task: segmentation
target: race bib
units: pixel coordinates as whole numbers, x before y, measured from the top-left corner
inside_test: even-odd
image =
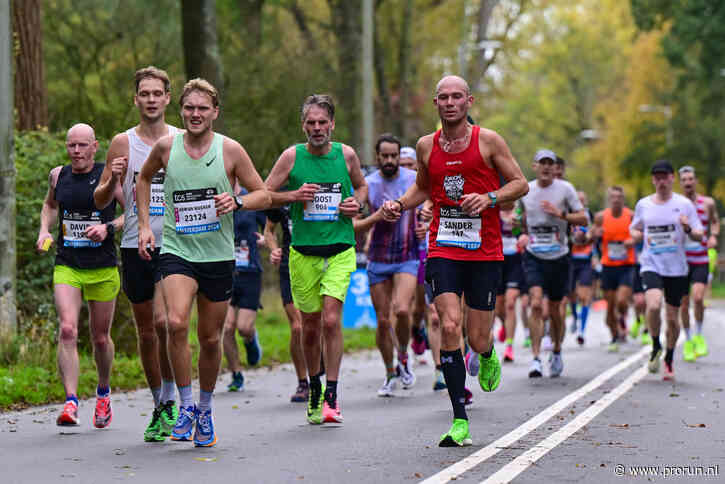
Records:
[[[305,203],[304,214],[304,221],[334,221],[338,220],[339,212],[339,206],[342,200],[341,183],[319,183],[320,189],[314,195],[314,200]]]
[[[235,266],[238,268],[245,268],[249,267],[250,257],[250,251],[248,246],[245,240],[244,243],[239,246],[235,247]]]
[[[151,184],[150,204],[149,211],[149,216],[163,216],[165,212],[164,185],[165,175],[163,171],[159,171],[153,176]],[[133,183],[133,213],[137,215],[136,196],[136,179],[139,172],[134,172]]]
[[[618,261],[627,260],[628,252],[627,248],[622,241],[608,241],[607,246],[608,256],[610,260],[614,261]]]
[[[436,242],[440,246],[460,247],[469,250],[477,250],[481,245],[481,218],[469,216],[459,208],[454,206],[442,206],[440,209],[440,218]]]
[[[176,232],[182,234],[194,234],[217,231],[222,227],[216,213],[216,209],[213,197],[217,194],[216,188],[206,188],[204,189],[198,189],[173,192],[174,211]]]
[[[531,228],[530,235],[530,248],[535,253],[548,253],[560,251],[562,247],[559,238],[559,230],[558,226],[537,226]]]
[[[91,227],[101,224],[101,212],[94,210],[64,210],[62,219],[63,245],[66,247],[78,248],[83,247],[97,247],[101,246],[101,242],[94,242],[85,235],[86,230]]]
[[[668,224],[670,225],[652,226],[647,226],[647,239],[650,252],[654,254],[668,253],[677,252],[678,248],[677,234],[675,224]]]

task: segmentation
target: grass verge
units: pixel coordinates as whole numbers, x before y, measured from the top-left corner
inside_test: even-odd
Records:
[[[0,411],[15,410],[34,405],[62,402],[65,397],[56,366],[55,352],[56,347],[53,341],[40,342],[21,336],[0,341]],[[280,304],[271,304],[267,310],[260,311],[257,320],[257,328],[263,349],[262,366],[270,366],[290,361],[289,344],[290,328]],[[117,354],[114,360],[111,379],[112,388],[115,392],[146,387],[145,378],[138,355]],[[93,355],[80,353],[79,397],[91,397],[94,393],[97,380]],[[367,328],[356,330],[344,329],[344,348],[347,352],[375,347],[375,331]],[[199,345],[195,330],[196,322],[193,318],[190,339],[192,348],[194,378],[196,373]],[[238,338],[241,359],[245,361],[243,342]]]

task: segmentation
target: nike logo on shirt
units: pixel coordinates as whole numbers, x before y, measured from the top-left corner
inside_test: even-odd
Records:
[[[212,158],[208,163],[206,163],[207,168],[208,167],[215,161],[216,157]]]

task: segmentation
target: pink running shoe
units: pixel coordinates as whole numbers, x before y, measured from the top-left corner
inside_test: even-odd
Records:
[[[339,403],[336,401],[333,403],[334,407],[330,406],[326,400],[324,402],[322,411],[323,423],[343,423],[343,418],[341,414]]]
[[[507,345],[504,352],[504,356],[503,361],[506,362],[513,362],[514,360],[513,348],[512,345]]]
[[[105,428],[111,423],[112,419],[112,412],[111,408],[110,397],[109,396],[105,397],[97,397],[97,400],[94,415],[94,426],[97,428]]]
[[[497,333],[497,335],[499,342],[505,342],[506,338],[506,332],[505,327],[502,323]]]
[[[423,333],[421,329],[413,330],[413,335],[412,340],[411,347],[415,355],[424,355],[426,348],[425,340],[423,336]]]
[[[663,381],[674,381],[675,378],[672,364],[668,363],[665,360],[664,365]]]
[[[471,391],[468,387],[464,387],[465,389],[465,403],[463,403],[467,406],[472,404],[473,402],[473,395]]]
[[[466,354],[464,360],[465,366],[467,371],[469,375],[473,376],[477,376],[479,371],[480,365],[479,359],[477,354],[469,350]]]

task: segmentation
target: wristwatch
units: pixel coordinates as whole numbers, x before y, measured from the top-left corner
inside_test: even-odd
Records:
[[[113,223],[110,222],[106,224],[105,223],[107,230],[107,237],[113,237],[115,233],[115,225],[114,227]]]
[[[491,205],[488,207],[491,208],[495,207],[497,201],[497,197],[495,193],[493,192],[488,192],[488,194],[487,194],[491,201]]]
[[[239,210],[243,208],[243,200],[241,195],[237,195],[233,197],[235,202],[236,206],[235,210]]]

